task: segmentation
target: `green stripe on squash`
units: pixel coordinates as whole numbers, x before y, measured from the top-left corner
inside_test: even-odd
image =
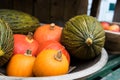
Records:
[[[21,11],[6,9],[0,9],[0,18],[1,18],[8,23],[9,23],[10,26],[13,31],[13,33],[20,33],[27,34],[29,32],[34,32],[37,27],[39,27],[40,23],[38,19],[37,18],[26,13]]]

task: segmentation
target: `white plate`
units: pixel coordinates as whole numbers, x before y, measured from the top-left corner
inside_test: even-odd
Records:
[[[0,80],[69,80],[78,79],[79,77],[79,79],[90,75],[96,72],[102,68],[103,68],[106,63],[107,63],[108,59],[108,55],[105,49],[103,48],[101,52],[101,55],[99,56],[95,59],[88,62],[88,61],[84,63],[77,64],[76,66],[77,68],[70,73],[63,75],[58,76],[44,77],[26,77],[28,78],[22,77],[12,77],[4,76],[0,76]]]

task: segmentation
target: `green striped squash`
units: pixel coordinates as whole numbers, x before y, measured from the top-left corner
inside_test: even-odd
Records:
[[[105,39],[105,33],[99,22],[94,17],[85,15],[79,15],[77,16],[76,16],[72,18],[68,21],[65,23],[65,27],[63,29],[61,39],[61,43],[63,44],[70,54],[79,59],[81,59],[86,60],[94,58],[100,54],[102,49],[104,45]]]
[[[35,17],[27,13],[21,11],[6,9],[0,9],[0,18],[1,18],[8,23],[9,23],[10,26],[13,31],[13,33],[18,33],[27,34],[29,32],[34,32],[36,28],[40,26],[40,24],[39,20]]]
[[[9,25],[2,20],[0,18],[0,67],[7,63],[11,56],[12,56],[13,52],[13,33]]]

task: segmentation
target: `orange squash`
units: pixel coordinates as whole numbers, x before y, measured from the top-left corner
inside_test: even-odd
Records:
[[[62,27],[58,26],[53,23],[49,24],[45,24],[37,28],[34,33],[34,39],[35,39],[39,42],[40,46],[44,41],[51,40],[60,41],[62,31]]]
[[[44,44],[40,45],[39,50],[40,53],[42,50],[49,49],[61,50],[61,51],[66,57],[69,63],[70,63],[70,56],[68,52],[65,48],[60,42],[51,40],[49,40],[44,42],[42,43]]]
[[[33,68],[33,74],[36,76],[49,76],[62,75],[67,73],[69,68],[69,64],[67,60],[67,59],[64,54],[60,53],[62,52],[57,50],[51,49],[46,49],[48,50],[44,50],[40,53],[38,55],[35,61]]]
[[[35,60],[35,57],[31,55],[27,54],[28,55],[20,54],[16,54],[12,56],[9,63],[8,63],[7,67],[7,71],[6,71],[8,76],[15,76],[24,77],[28,77],[33,76],[32,69],[33,69],[33,65]]]

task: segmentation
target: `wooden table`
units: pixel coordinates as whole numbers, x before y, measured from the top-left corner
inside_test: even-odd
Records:
[[[86,80],[120,80],[120,55],[110,54],[109,55],[109,59],[107,64],[100,70],[87,78]]]

